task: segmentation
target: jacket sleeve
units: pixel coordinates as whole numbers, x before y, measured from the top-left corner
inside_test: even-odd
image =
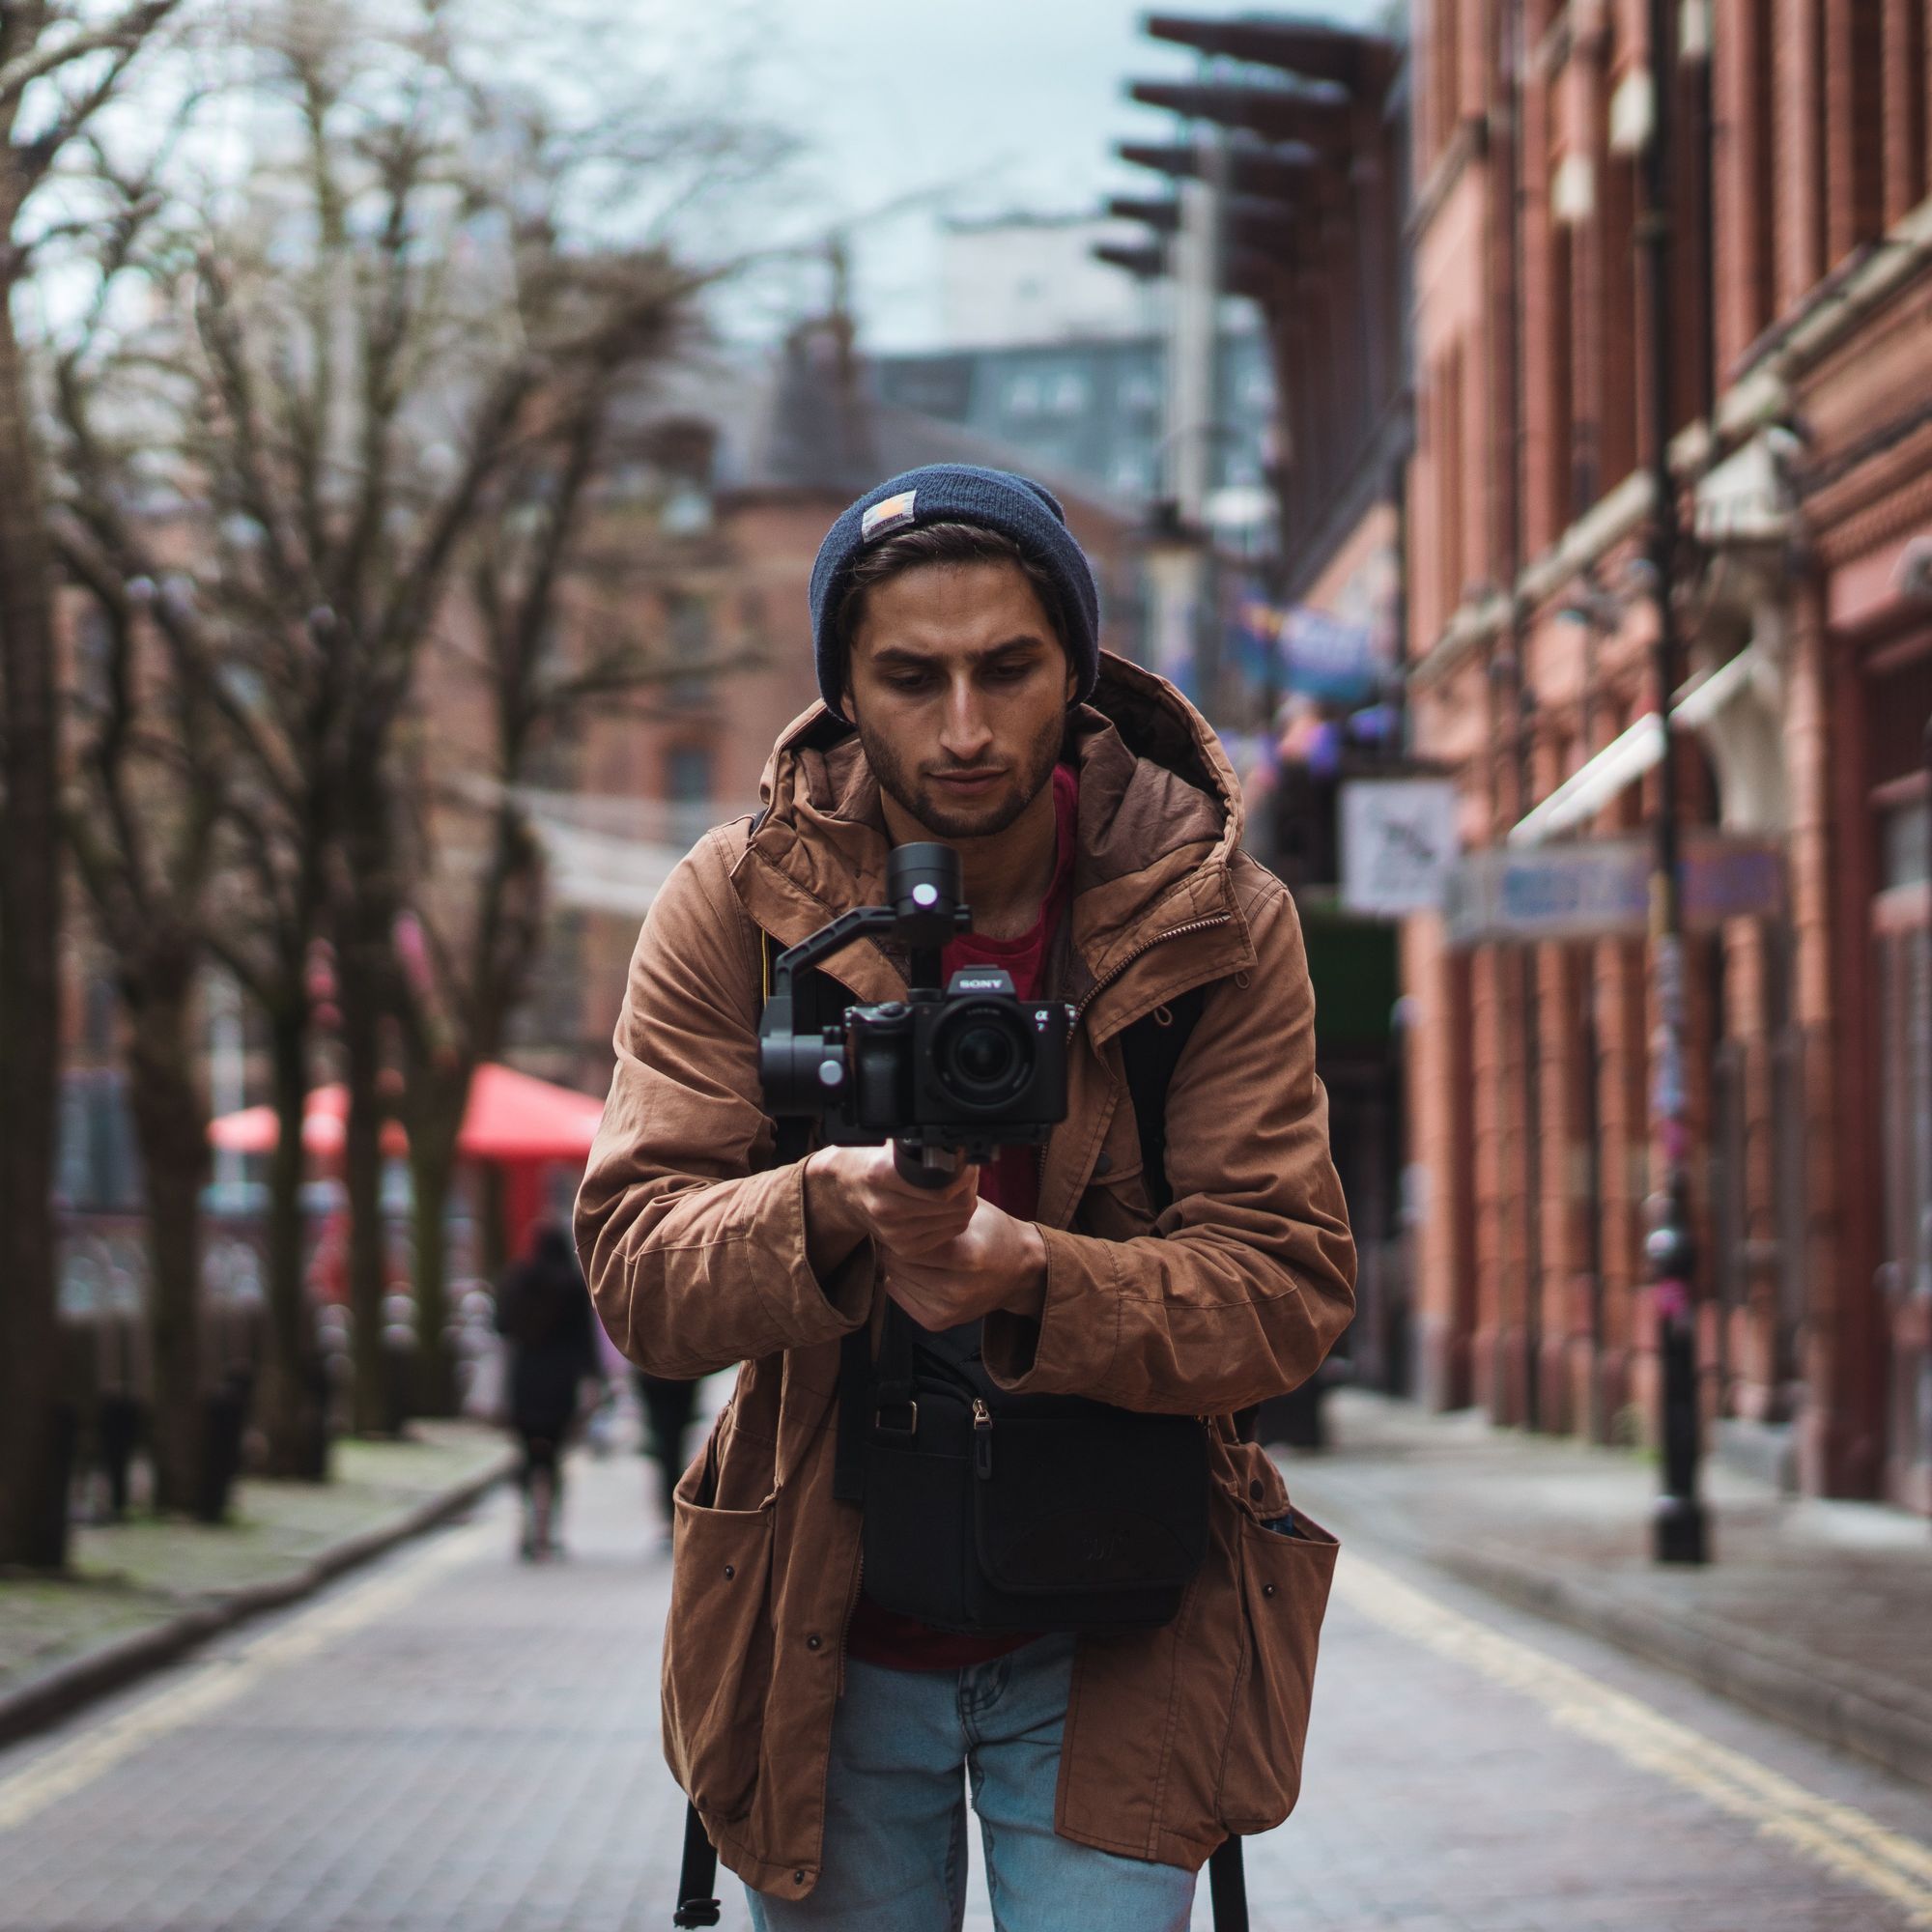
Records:
[[[726,863],[727,834],[716,831],[678,865],[652,904],[636,947],[614,1042],[616,1068],[576,1207],[576,1238],[598,1315],[625,1356],[653,1375],[686,1379],[772,1353],[838,1338],[865,1319],[871,1297],[871,1250],[867,1243],[823,1285],[808,1264],[802,1167],[795,1164],[756,1171],[771,1155],[774,1133],[763,1111],[757,1070],[759,967],[755,933],[738,904]]]
[[[1352,1316],[1355,1251],[1328,1142],[1326,1094],[1315,1074],[1314,1004],[1297,915],[1286,890],[1271,880],[1247,914],[1258,962],[1247,987],[1231,979],[1213,987],[1169,1087],[1165,1159],[1173,1197],[1151,1235],[1118,1243],[1043,1226],[1048,1281],[1038,1320],[1000,1312],[985,1319],[983,1353],[994,1378],[1016,1391],[1086,1395],[1132,1409],[1223,1414],[1293,1389],[1314,1373]]]

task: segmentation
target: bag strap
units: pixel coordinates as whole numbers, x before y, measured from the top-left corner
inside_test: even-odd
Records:
[[[1213,1932],[1250,1932],[1241,1837],[1231,1835],[1208,1858],[1208,1874]]]
[[[716,1926],[721,1918],[721,1902],[715,1895],[718,1858],[695,1806],[688,1802],[682,1859],[673,1925],[678,1928]]]
[[[1196,986],[1129,1025],[1121,1036],[1123,1067],[1141,1147],[1145,1180],[1156,1216],[1173,1201],[1165,1164],[1167,1095],[1172,1076],[1205,1008],[1207,986]],[[1158,1016],[1164,1011],[1170,1016],[1164,1024]]]

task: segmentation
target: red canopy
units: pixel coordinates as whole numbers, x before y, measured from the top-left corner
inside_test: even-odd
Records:
[[[488,1062],[474,1072],[458,1142],[459,1156],[502,1162],[578,1161],[586,1157],[602,1114],[603,1101]],[[304,1116],[303,1146],[310,1153],[338,1157],[344,1145],[347,1099],[345,1088],[332,1084],[310,1092]],[[210,1124],[210,1142],[225,1151],[254,1153],[270,1151],[278,1139],[273,1108],[259,1106],[218,1118]],[[402,1125],[390,1121],[384,1130],[384,1152],[399,1156],[408,1150]]]
[[[468,1158],[499,1161],[581,1161],[586,1158],[603,1114],[603,1100],[516,1071],[500,1064],[485,1063],[473,1074],[458,1146],[459,1153]]]
[[[302,1138],[306,1152],[331,1158],[341,1155],[345,1141],[348,1105],[346,1087],[335,1084],[312,1090],[306,1097]],[[210,1124],[209,1138],[213,1146],[227,1151],[263,1154],[273,1151],[278,1141],[278,1123],[273,1107],[262,1105],[215,1118]],[[382,1144],[385,1154],[399,1156],[407,1151],[407,1139],[400,1124],[392,1121],[385,1124]]]

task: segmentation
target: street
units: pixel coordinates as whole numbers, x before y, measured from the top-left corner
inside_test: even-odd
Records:
[[[668,1924],[683,1811],[658,1752],[656,1640],[668,1573],[643,1511],[640,1464],[616,1457],[576,1463],[566,1563],[535,1569],[514,1563],[508,1496],[279,1618],[248,1627],[171,1671],[0,1755],[0,1921],[14,1932],[402,1931],[603,1932]],[[1741,1712],[1664,1673],[1353,1546],[1345,1556],[1327,1626],[1302,1804],[1287,1827],[1248,1847],[1256,1932],[1860,1932],[1932,1925],[1932,1796]],[[745,1926],[742,1893],[726,1877],[724,1925]],[[968,1925],[989,1925],[977,1875]],[[1204,1885],[1194,1924],[1210,1922]]]

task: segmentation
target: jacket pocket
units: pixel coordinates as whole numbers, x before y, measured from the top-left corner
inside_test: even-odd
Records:
[[[1297,1798],[1320,1636],[1339,1548],[1336,1538],[1303,1514],[1294,1512],[1293,1534],[1284,1534],[1244,1510],[1239,1515],[1236,1544],[1238,1594],[1246,1642],[1237,1672],[1217,1796],[1218,1821],[1231,1833],[1252,1833],[1274,1829],[1289,1815]]]
[[[664,1649],[663,1690],[667,1756],[686,1792],[702,1814],[727,1821],[750,1811],[774,1656],[770,1600],[773,1509],[770,1501],[753,1510],[715,1507],[717,1453],[715,1443],[688,1469],[675,1493],[675,1561]]]

